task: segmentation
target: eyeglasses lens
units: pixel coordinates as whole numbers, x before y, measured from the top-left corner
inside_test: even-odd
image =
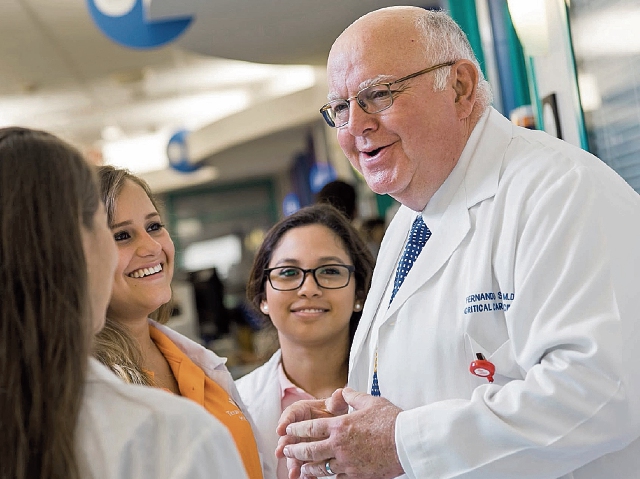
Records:
[[[307,272],[313,275],[317,284],[321,287],[327,289],[339,289],[347,286],[350,278],[350,271],[348,267],[343,265],[325,265],[314,269],[306,270],[295,267],[283,267],[275,268],[269,271],[268,276],[269,281],[274,289],[282,291],[286,291],[298,289],[304,283]]]
[[[388,84],[373,85],[360,91],[355,98],[359,106],[367,113],[377,113],[390,107],[393,102],[393,98],[392,93]],[[346,100],[334,100],[326,105],[321,111],[325,119],[330,126],[337,127],[341,127],[348,123],[349,119],[349,102]]]

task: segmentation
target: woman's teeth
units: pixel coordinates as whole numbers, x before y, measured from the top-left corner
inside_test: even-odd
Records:
[[[154,274],[159,272],[163,269],[161,264],[159,264],[154,267],[148,268],[143,268],[135,271],[129,274],[128,276],[134,278],[140,278]]]

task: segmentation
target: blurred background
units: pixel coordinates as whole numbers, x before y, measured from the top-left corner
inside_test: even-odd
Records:
[[[619,172],[636,190],[640,190],[640,10],[637,0],[425,0],[414,2],[365,0],[2,0],[0,7],[0,126],[18,125],[48,130],[80,148],[92,162],[123,166],[145,178],[163,202],[167,225],[176,245],[175,310],[172,326],[227,356],[237,376],[265,358],[276,345],[244,300],[244,286],[254,253],[267,229],[283,216],[313,202],[318,191],[329,181],[341,180],[353,185],[357,194],[357,224],[374,250],[397,205],[391,198],[373,194],[349,164],[317,110],[326,102],[325,62],[332,42],[355,18],[380,7],[401,4],[447,10],[465,30],[495,93],[494,107],[521,126],[545,130],[595,154]]]

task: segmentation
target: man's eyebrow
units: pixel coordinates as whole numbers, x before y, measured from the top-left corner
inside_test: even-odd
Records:
[[[374,77],[366,80],[365,80],[358,85],[358,92],[365,88],[376,84],[381,83],[389,82],[393,80],[394,76],[390,75],[378,75]],[[327,98],[329,102],[330,101],[341,99],[346,99],[339,95],[330,93]]]
[[[391,75],[377,75],[377,76],[367,80],[363,81],[359,86],[359,90],[361,90],[370,86],[391,81],[394,77]]]

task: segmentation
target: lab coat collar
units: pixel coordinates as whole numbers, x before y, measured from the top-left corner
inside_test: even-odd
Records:
[[[151,319],[148,319],[149,326],[158,329],[164,334],[185,354],[192,360],[194,364],[203,370],[208,377],[213,380],[225,390],[237,402],[239,398],[233,386],[233,380],[225,365],[227,359],[219,356],[209,349],[204,347],[170,328]]]
[[[495,196],[503,167],[504,158],[508,147],[514,135],[514,124],[493,108],[486,113],[473,131],[478,133],[478,140],[476,148],[469,153],[471,157],[464,180],[464,187],[466,194],[466,205],[470,208],[482,201]]]

